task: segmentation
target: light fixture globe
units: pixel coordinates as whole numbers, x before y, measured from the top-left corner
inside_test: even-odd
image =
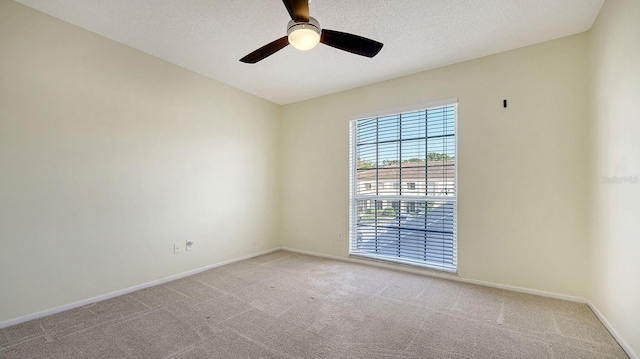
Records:
[[[289,43],[298,50],[306,51],[314,48],[320,41],[321,28],[317,20],[311,17],[310,17],[308,22],[297,22],[293,20],[290,21],[287,27],[287,31]]]

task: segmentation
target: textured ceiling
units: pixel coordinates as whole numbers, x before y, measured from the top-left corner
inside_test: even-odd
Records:
[[[21,3],[96,33],[279,104],[286,104],[504,51],[586,31],[592,25],[605,0],[311,0],[310,12],[324,28],[358,34],[385,43],[384,47],[378,56],[372,59],[350,54],[321,44],[311,51],[301,52],[290,46],[253,66],[237,61],[243,56],[263,45],[284,35],[289,16],[280,0],[16,0]]]

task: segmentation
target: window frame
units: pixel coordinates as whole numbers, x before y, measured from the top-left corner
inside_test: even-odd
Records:
[[[421,105],[366,114],[352,117],[349,121],[349,246],[349,256],[353,257],[424,268],[457,274],[458,270],[458,202],[460,185],[458,180],[459,148],[459,104],[457,98],[453,98]],[[455,164],[454,173],[455,197],[447,196],[390,196],[386,195],[378,196],[369,196],[360,197],[357,193],[357,122],[363,120],[427,110],[450,106],[455,106],[454,128]],[[360,253],[353,253],[354,243],[357,239],[357,201],[362,199],[373,201],[378,200],[410,202],[414,200],[420,202],[448,202],[453,203],[454,212],[453,227],[453,268],[447,268],[409,260],[404,260],[400,258],[388,259]],[[430,184],[425,179],[425,189]]]

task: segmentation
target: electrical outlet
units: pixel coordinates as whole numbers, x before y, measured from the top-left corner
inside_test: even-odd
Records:
[[[343,237],[342,232],[339,232],[337,236],[337,240],[339,241],[343,241]]]
[[[187,240],[186,243],[186,247],[185,245],[186,251],[192,251],[194,248],[194,241],[192,240]]]
[[[180,243],[174,243],[174,254],[178,254],[182,252],[183,251],[182,244]]]

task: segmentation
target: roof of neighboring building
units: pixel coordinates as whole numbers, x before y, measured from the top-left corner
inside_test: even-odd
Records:
[[[420,181],[425,182],[425,175],[429,180],[433,179],[434,181],[455,178],[455,161],[430,161],[426,162],[412,162],[402,163],[401,166],[397,164],[382,167],[370,169],[358,169],[358,180],[367,181],[375,181],[376,177],[376,172],[380,181],[400,181],[400,171],[402,175],[402,182],[413,181],[419,182]]]

